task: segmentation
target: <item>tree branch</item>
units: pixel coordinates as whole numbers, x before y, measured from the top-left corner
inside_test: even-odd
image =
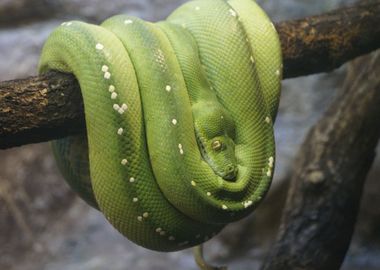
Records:
[[[279,22],[276,26],[280,36],[284,60],[284,76],[287,78],[329,71],[356,57],[367,53],[380,47],[380,17],[380,0],[366,0],[352,7],[333,11],[326,14],[293,21]],[[84,122],[83,107],[78,84],[72,75],[54,72],[45,75],[19,80],[4,82],[0,83],[0,149],[26,144],[51,140],[79,133],[85,129]]]
[[[54,139],[79,133],[84,130],[85,126],[83,103],[79,86],[76,80],[72,75],[53,72],[44,75],[20,80],[4,82],[0,83],[0,149],[31,143],[35,143]]]
[[[339,269],[349,245],[357,216],[363,184],[375,156],[375,149],[380,133],[380,76],[380,51],[376,51],[374,57],[368,56],[364,57],[354,62],[346,79],[344,86],[327,111],[323,118],[312,128],[298,154],[282,221],[277,241],[271,251],[263,269],[267,270],[290,269]]]
[[[284,58],[284,77],[289,78],[330,71],[340,66],[344,63],[358,56],[366,54],[380,47],[380,27],[378,27],[380,20],[380,0],[369,0],[362,1],[351,7],[336,10],[322,15],[305,18],[300,20],[280,22],[276,26],[280,36]]]

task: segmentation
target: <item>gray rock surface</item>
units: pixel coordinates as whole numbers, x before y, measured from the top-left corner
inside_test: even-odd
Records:
[[[47,144],[38,144],[0,152],[0,269],[88,270],[103,269],[117,270],[132,269],[197,269],[189,251],[170,253],[159,253],[146,250],[131,243],[114,230],[105,220],[100,213],[84,204],[69,190],[56,169]],[[341,84],[346,70],[342,68],[332,73],[312,76],[284,81],[282,99],[276,124],[277,156],[276,172],[273,187],[263,205],[249,218],[227,227],[222,234],[206,244],[207,254],[210,260],[227,264],[233,269],[253,269],[257,268],[274,238],[285,196],[286,185],[293,158],[306,132],[318,119],[331,100],[335,91]],[[36,74],[40,50],[49,33],[64,20],[79,19],[94,22],[99,22],[112,15],[124,12],[153,21],[162,19],[185,0],[112,0],[108,1],[92,0],[59,0],[47,6],[54,15],[37,17],[25,24],[6,22],[0,30],[0,80],[14,79]],[[379,226],[380,212],[372,207],[374,201],[379,201],[374,191],[377,187],[374,172],[367,184],[362,210],[353,243],[343,269],[379,269],[380,262],[375,252],[379,251],[379,232],[376,239],[373,236]],[[275,21],[301,17],[326,11],[354,0],[325,0],[317,1],[285,0],[281,1],[261,0],[259,2]],[[42,0],[20,2],[19,9],[27,9],[36,3],[42,3]],[[0,5],[0,11],[7,5],[11,1],[2,1]],[[380,161],[377,161],[374,171],[378,172]],[[29,13],[24,12],[26,21]]]

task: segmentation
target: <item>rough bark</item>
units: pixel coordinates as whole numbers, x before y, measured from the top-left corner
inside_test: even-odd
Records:
[[[66,136],[78,133],[85,128],[83,103],[79,86],[74,77],[70,75],[64,74],[57,76],[54,74],[48,73],[44,75],[21,80],[11,81],[0,83],[0,148],[8,148],[13,146],[50,140],[54,138]]]
[[[360,2],[354,6],[326,13],[322,15],[309,17],[300,20],[280,22],[276,26],[280,36],[284,57],[284,77],[288,78],[330,71],[340,66],[344,63],[356,57],[370,52],[380,47],[380,27],[378,27],[380,20],[380,0],[369,0]]]
[[[331,70],[349,60],[380,47],[380,28],[375,26],[380,25],[380,0],[372,0],[362,2],[353,7],[340,9],[326,14],[293,21],[281,22],[276,25],[281,40],[284,59],[285,78],[310,74]],[[56,139],[77,133],[84,130],[83,112],[80,108],[82,103],[79,93],[79,87],[75,79],[72,75],[52,72],[43,76],[31,77],[26,79],[0,83],[0,149],[31,143]]]
[[[356,219],[362,190],[365,179],[375,156],[375,149],[380,133],[380,76],[380,50],[372,56],[367,56],[357,60],[351,67],[344,85],[321,120],[310,131],[300,150],[294,166],[294,171],[278,238],[269,255],[262,269],[270,270],[287,269],[339,269],[349,245]]]

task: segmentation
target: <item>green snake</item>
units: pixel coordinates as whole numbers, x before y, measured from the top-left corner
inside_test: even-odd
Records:
[[[136,244],[156,251],[175,251],[198,245],[212,238],[227,224],[250,214],[267,192],[273,175],[275,154],[273,127],[279,101],[282,66],[280,43],[274,26],[260,7],[252,0],[197,0],[186,3],[173,12],[165,21],[150,23],[134,17],[123,15],[111,17],[99,26],[76,21],[65,22],[50,35],[43,49],[39,68],[40,74],[53,70],[75,74],[83,96],[87,134],[58,140],[52,143],[58,164],[69,184],[91,205],[99,209],[116,229]]]

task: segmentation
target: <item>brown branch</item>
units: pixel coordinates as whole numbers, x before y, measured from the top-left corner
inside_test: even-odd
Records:
[[[377,26],[380,22],[380,0],[368,0],[360,2],[354,6],[334,11],[318,16],[314,16],[299,20],[282,22],[276,25],[281,40],[284,58],[284,77],[288,78],[330,71],[340,66],[344,63],[358,56],[366,54],[380,47],[380,27]]]
[[[367,56],[355,61],[347,77],[343,88],[333,102],[322,119],[312,128],[298,154],[278,238],[263,268],[267,270],[290,269],[339,269],[349,245],[357,215],[362,190],[365,179],[375,156],[375,149],[380,133],[380,76],[380,51],[376,51],[374,57]]]
[[[322,72],[329,71],[354,58],[380,47],[380,18],[380,0],[367,0],[353,7],[340,9],[323,15],[310,17],[300,20],[283,22],[275,24],[281,39],[284,61],[284,74],[286,78]],[[84,129],[83,113],[78,84],[72,75],[51,72],[47,75],[0,83],[0,149],[31,143],[56,139],[77,133]]]
[[[40,76],[20,80],[4,82],[0,83],[0,149],[30,143],[35,143],[75,134],[83,131],[85,126],[84,117],[83,103],[79,86],[75,78],[71,75],[53,72]]]

